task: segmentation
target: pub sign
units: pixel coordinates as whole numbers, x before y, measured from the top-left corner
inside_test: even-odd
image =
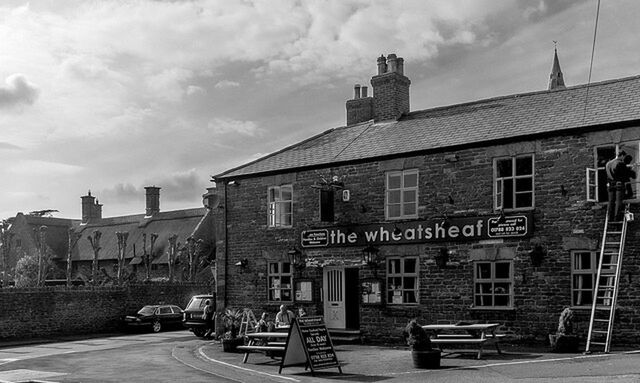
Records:
[[[532,213],[501,217],[453,217],[445,219],[439,219],[393,223],[384,223],[364,225],[344,226],[321,229],[304,230],[301,234],[301,246],[305,248],[343,246],[356,246],[398,244],[425,243],[451,241],[474,241],[490,239],[513,238],[523,238],[532,236],[533,228]]]

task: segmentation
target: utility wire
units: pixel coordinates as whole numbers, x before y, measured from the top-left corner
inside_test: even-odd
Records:
[[[582,125],[585,124],[587,108],[588,104],[589,92],[590,84],[591,80],[595,49],[597,32],[598,23],[600,6],[600,0],[597,1],[597,6],[595,22],[593,40],[592,45],[592,49],[590,63],[588,79],[586,90],[585,100],[583,114]]]

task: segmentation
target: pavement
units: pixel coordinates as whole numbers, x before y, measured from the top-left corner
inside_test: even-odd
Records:
[[[317,370],[314,376],[302,366],[285,367],[279,375],[280,359],[273,359],[261,353],[251,353],[246,364],[242,363],[243,353],[223,353],[221,345],[214,342],[203,345],[195,351],[196,355],[213,366],[219,374],[238,381],[315,382],[329,379],[362,382],[394,381],[403,382],[421,382],[427,379],[431,382],[510,382],[514,381],[551,382],[640,382],[640,370],[637,366],[640,351],[619,351],[608,354],[595,353],[591,355],[550,353],[547,347],[526,347],[501,343],[502,354],[498,354],[494,347],[486,346],[480,360],[476,359],[477,350],[456,350],[452,353],[444,352],[440,368],[431,370],[414,368],[410,351],[405,347],[377,346],[353,344],[334,346],[342,369],[342,374],[335,368]],[[603,368],[592,368],[602,364]]]

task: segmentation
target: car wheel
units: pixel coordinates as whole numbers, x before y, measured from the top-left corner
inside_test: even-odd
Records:
[[[162,327],[161,322],[158,320],[156,320],[153,324],[153,332],[160,332]]]
[[[194,335],[198,337],[204,337],[205,333],[206,333],[205,329],[199,328],[194,328],[193,331]]]

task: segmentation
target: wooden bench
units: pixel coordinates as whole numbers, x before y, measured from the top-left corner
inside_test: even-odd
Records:
[[[236,348],[245,352],[243,360],[243,364],[247,362],[248,357],[251,352],[280,353],[284,353],[286,345],[286,340],[288,337],[288,333],[278,332],[263,332],[259,333],[250,333],[245,335],[249,341],[247,345],[237,347]]]
[[[482,355],[483,347],[487,342],[495,344],[496,350],[500,355],[499,340],[506,334],[496,334],[495,331],[499,324],[479,324],[457,325],[448,325],[427,325],[422,327],[433,332],[430,342],[435,345],[442,351],[444,346],[449,345],[471,345],[478,348],[477,359],[481,359]]]
[[[250,352],[280,352],[284,353],[286,347],[282,346],[261,346],[248,345],[244,346],[238,346],[237,349],[245,351],[245,354],[243,358],[243,363],[246,363]]]

